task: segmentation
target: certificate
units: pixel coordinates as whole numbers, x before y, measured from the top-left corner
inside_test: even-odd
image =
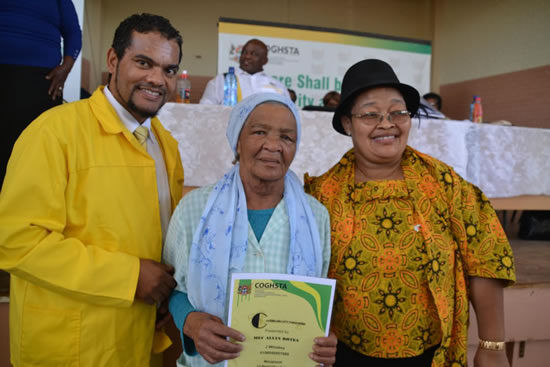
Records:
[[[243,349],[239,357],[225,362],[225,367],[301,367],[318,365],[307,356],[313,351],[314,337],[328,336],[336,280],[330,279],[279,274],[256,273],[234,273],[231,280],[228,325],[244,334],[247,339],[242,343]]]

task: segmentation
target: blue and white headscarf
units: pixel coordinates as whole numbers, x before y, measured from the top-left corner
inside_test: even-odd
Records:
[[[246,198],[239,172],[240,165],[236,164],[213,188],[201,217],[199,226],[194,234],[189,259],[189,270],[187,280],[187,287],[189,299],[195,308],[216,315],[226,322],[225,305],[229,272],[242,272],[248,245],[248,219]],[[290,233],[289,255],[287,273],[290,274],[321,277],[322,273],[322,253],[319,232],[314,216],[300,181],[292,171],[288,170],[284,179],[284,198],[289,219]],[[297,127],[296,151],[299,145],[301,134],[301,122],[299,114],[293,102],[287,97],[272,93],[259,93],[247,97],[233,108],[227,128],[227,136],[235,156],[240,133],[251,112],[260,104],[270,101],[278,102],[284,105],[293,113]]]

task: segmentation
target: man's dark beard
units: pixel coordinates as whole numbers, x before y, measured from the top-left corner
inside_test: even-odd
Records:
[[[139,87],[135,86],[130,94],[128,101],[126,101],[128,108],[130,111],[135,113],[142,117],[147,118],[151,118],[157,115],[157,114],[161,107],[165,104],[165,103],[164,99],[163,101],[155,111],[151,111],[142,109],[137,106],[133,101],[133,97],[134,93],[138,88]]]
[[[139,89],[139,86],[134,86],[127,101],[124,101],[128,110],[136,114],[145,119],[150,118],[156,116],[161,107],[166,103],[166,92],[163,93],[163,101],[155,111],[151,111],[139,108],[133,101],[133,96],[135,92]],[[115,75],[115,85],[117,92],[121,99],[123,98],[118,88],[119,65],[118,63]]]

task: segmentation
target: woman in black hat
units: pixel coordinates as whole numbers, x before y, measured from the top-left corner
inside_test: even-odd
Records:
[[[480,343],[475,358],[476,367],[509,366],[504,350],[503,287],[515,281],[515,268],[511,249],[497,217],[488,200],[478,188],[462,179],[450,166],[407,146],[412,116],[418,111],[420,96],[413,87],[400,83],[391,66],[380,60],[369,59],[358,62],[349,69],[343,79],[341,102],[334,115],[333,126],[339,133],[350,136],[354,147],[333,167],[321,177],[306,177],[306,190],[327,207],[331,216],[332,255],[329,276],[338,279],[332,327],[339,340],[336,362],[338,366],[465,366],[469,300],[473,303],[477,315]]]

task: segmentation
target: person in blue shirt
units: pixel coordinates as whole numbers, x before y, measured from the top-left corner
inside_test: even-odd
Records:
[[[2,95],[0,102],[4,116],[3,130],[0,140],[0,186],[3,181],[7,164],[14,143],[28,124],[46,110],[62,103],[63,89],[65,81],[80,52],[82,44],[81,30],[72,0],[1,0],[0,5],[0,70],[3,82]],[[63,50],[61,43],[63,38]]]

